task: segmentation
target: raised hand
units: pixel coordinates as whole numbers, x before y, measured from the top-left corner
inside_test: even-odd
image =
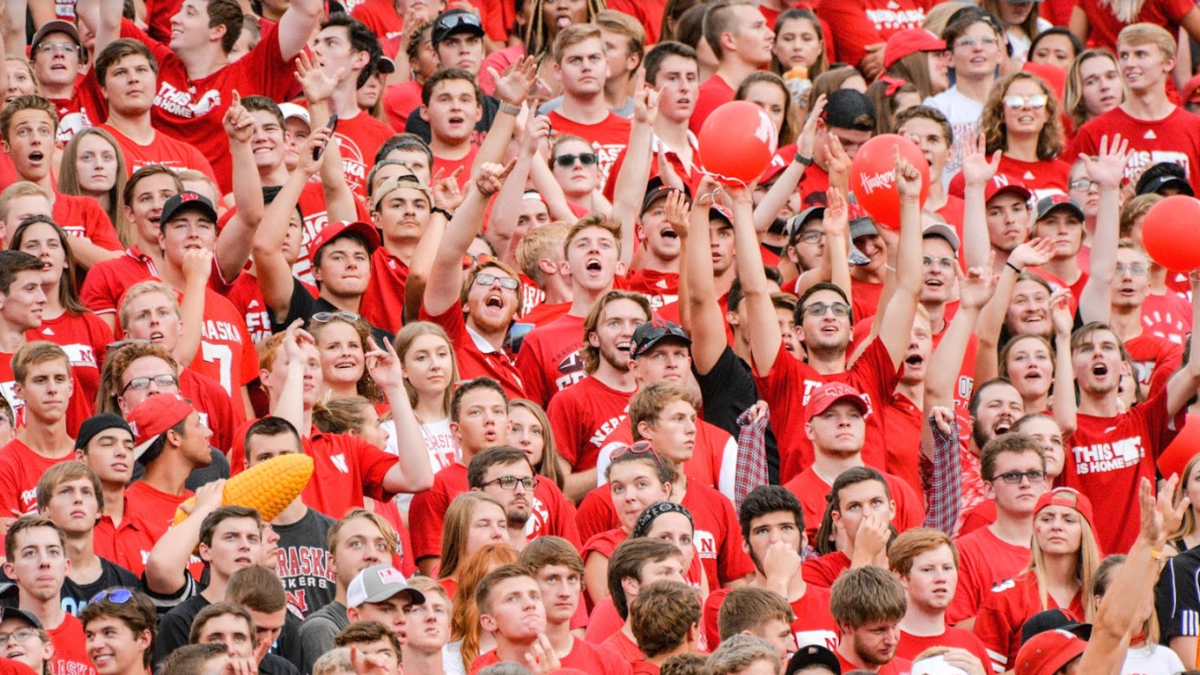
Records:
[[[659,177],[663,184],[681,191],[685,188],[683,181],[675,169],[666,156],[667,149],[665,144],[660,142],[657,153],[657,165]]]
[[[921,173],[905,158],[901,156],[898,147],[893,146],[894,176],[898,192],[901,198],[908,198],[919,199],[922,183]]]
[[[1139,497],[1141,505],[1141,519],[1140,538],[1156,551],[1160,551],[1169,536],[1179,527],[1184,515],[1190,507],[1190,499],[1185,495],[1178,504],[1173,504],[1173,496],[1180,477],[1174,473],[1166,482],[1156,496],[1151,482],[1146,478],[1141,479],[1139,489]]]
[[[697,197],[694,202],[694,208],[701,208],[705,210],[715,205],[717,193],[723,188],[710,174],[705,174],[702,178],[697,189]]]
[[[965,142],[961,169],[966,184],[975,186],[984,185],[996,175],[1003,153],[998,149],[989,160],[986,154],[986,136],[981,133],[975,133]]]
[[[220,508],[223,502],[223,490],[226,482],[223,478],[201,486],[196,490],[193,504],[189,513],[210,513],[218,508]]]
[[[1074,318],[1070,306],[1071,292],[1070,288],[1060,288],[1051,294],[1049,301],[1051,308],[1052,321],[1056,336],[1069,338],[1073,330]]]
[[[1051,259],[1054,246],[1054,242],[1047,238],[1037,237],[1019,245],[1009,254],[1008,262],[1022,270],[1032,266],[1034,267],[1046,264]]]
[[[537,115],[531,110],[525,125],[522,137],[522,150],[527,157],[532,157],[544,149],[548,150],[547,144],[551,131],[551,125],[547,116]]]
[[[381,654],[366,654],[359,652],[357,647],[351,646],[351,661],[355,675],[391,675],[395,667]]]
[[[838,137],[832,133],[827,135],[827,166],[831,185],[838,185],[845,184],[848,179],[851,166],[851,160],[842,146]]]
[[[1124,175],[1127,161],[1128,139],[1123,139],[1119,133],[1111,139],[1106,135],[1101,138],[1098,156],[1094,158],[1084,154],[1079,155],[1080,159],[1085,165],[1089,178],[1103,187],[1112,188],[1119,188]]]
[[[885,549],[890,535],[890,524],[887,520],[869,512],[862,519],[855,537],[855,549],[864,551],[873,558],[877,558]]]
[[[529,97],[537,82],[538,63],[536,57],[528,56],[515,63],[502,77],[494,68],[489,66],[487,70],[492,76],[496,84],[494,96],[502,102],[519,108],[525,100]]]
[[[434,205],[453,214],[465,198],[457,180],[465,168],[459,166],[447,177],[442,177],[443,170],[439,169],[433,178],[432,191]]]
[[[982,268],[976,267],[970,268],[960,281],[960,306],[975,309],[980,309],[986,305],[993,295],[996,284],[995,276],[992,272],[991,260],[994,260],[994,251],[990,257],[988,266]]]
[[[690,206],[689,202],[685,194],[679,191],[671,191],[667,197],[664,211],[667,223],[681,240],[686,240],[688,233]]]
[[[534,675],[547,675],[561,668],[561,664],[552,645],[545,634],[539,634],[536,640],[531,646],[530,652],[526,656],[526,665]]]
[[[206,284],[211,274],[214,251],[206,249],[194,249],[185,251],[182,267],[185,283],[189,284],[193,282]]]
[[[347,76],[346,68],[339,68],[333,76],[329,76],[319,67],[314,64],[311,56],[307,50],[301,50],[295,61],[295,76],[302,88],[306,100],[310,105],[328,99],[332,94],[340,80]]]
[[[805,157],[812,158],[814,149],[816,127],[817,123],[820,119],[827,101],[826,94],[820,94],[816,100],[813,107],[806,120],[796,144],[797,154]]]
[[[476,187],[484,197],[489,197],[499,191],[517,163],[515,158],[506,165],[491,163],[484,163],[480,168],[479,174],[476,179]]]
[[[802,557],[795,547],[784,541],[777,541],[769,546],[763,556],[762,565],[764,576],[769,580],[788,580],[799,571],[802,563]]]
[[[384,339],[382,348],[375,344],[376,340],[372,338],[373,348],[365,354],[365,363],[367,370],[375,381],[382,389],[387,390],[392,387],[398,387],[403,388],[404,378],[403,368],[392,344]]]
[[[848,230],[848,204],[842,191],[837,188],[832,187],[826,192],[827,204],[823,221],[823,230],[828,238],[845,237]]]
[[[651,125],[655,122],[658,112],[659,92],[651,88],[645,86],[645,79],[644,70],[639,68],[634,88],[634,108],[633,121],[638,124]]]
[[[930,416],[943,435],[950,436],[953,431],[952,424],[955,418],[955,413],[951,408],[943,406],[935,406],[930,409]]]
[[[231,105],[223,117],[223,125],[226,133],[231,141],[242,144],[248,144],[253,134],[254,119],[243,105],[242,107],[240,94],[235,90],[232,95]]]
[[[297,170],[303,172],[306,176],[311,177],[317,174],[322,166],[324,153],[328,150],[328,146],[332,139],[332,131],[326,126],[320,126],[310,134],[298,156]]]

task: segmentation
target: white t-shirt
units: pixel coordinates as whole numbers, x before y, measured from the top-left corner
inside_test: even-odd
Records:
[[[984,104],[962,95],[956,86],[925,100],[924,104],[935,108],[945,115],[952,128],[953,142],[943,174],[943,187],[948,187],[950,180],[961,170],[963,145],[968,138],[978,131]]]
[[[450,421],[448,417],[440,421],[421,425],[421,431],[429,457],[432,471],[435,473],[457,462],[460,452],[455,438],[450,429]],[[382,425],[388,437],[385,450],[395,456],[399,453],[396,427],[394,420],[388,420]],[[395,498],[397,506],[401,511],[407,512],[412,499],[412,494],[400,493]]]
[[[1158,645],[1148,645],[1148,646],[1129,649],[1121,671],[1122,675],[1174,675],[1182,671],[1186,670],[1180,659],[1172,649]]]

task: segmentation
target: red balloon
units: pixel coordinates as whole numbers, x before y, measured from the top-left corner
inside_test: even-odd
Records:
[[[731,185],[742,184],[748,185],[759,178],[767,167],[777,149],[778,134],[773,122],[763,109],[752,103],[745,101],[731,101],[716,108],[707,118],[701,128],[698,140],[705,170],[720,182]]]
[[[1200,414],[1188,414],[1186,423],[1174,440],[1170,443],[1157,460],[1157,465],[1162,476],[1169,477],[1174,474],[1179,474],[1182,482],[1185,478],[1182,474],[1187,464],[1193,456],[1200,452]]]
[[[1200,200],[1184,195],[1173,195],[1165,198],[1150,209],[1144,217],[1142,228],[1143,246],[1154,261],[1168,269],[1180,272],[1189,272],[1200,267]]]
[[[916,144],[904,137],[896,134],[885,134],[874,137],[861,146],[852,161],[850,175],[850,188],[859,203],[877,223],[892,229],[898,229],[900,220],[899,195],[894,183],[894,161],[892,147],[898,147],[901,156],[909,161],[922,175],[922,184],[919,203],[923,207],[928,196],[930,184],[930,172],[928,162]]]

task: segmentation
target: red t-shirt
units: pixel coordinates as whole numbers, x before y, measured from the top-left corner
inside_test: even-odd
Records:
[[[363,111],[351,118],[339,118],[335,136],[340,146],[344,176],[347,184],[355,195],[363,200],[367,200],[366,179],[369,172],[373,167],[375,155],[379,148],[396,133],[392,128]]]
[[[472,143],[468,153],[459,159],[452,159],[439,156],[435,154],[431,171],[435,176],[440,170],[443,177],[449,177],[456,169],[462,169],[457,178],[458,186],[465,192],[467,184],[470,180],[473,165],[479,149],[478,145]]]
[[[578,382],[585,377],[582,359],[579,353],[583,343],[583,333],[584,317],[566,314],[558,319],[530,331],[524,338],[516,360],[525,388],[526,397],[546,407],[557,393]]]
[[[1071,146],[1064,156],[1074,157],[1080,154],[1097,155],[1102,136],[1114,137],[1118,133],[1129,142],[1129,153],[1124,178],[1134,183],[1142,172],[1155,163],[1172,162],[1184,166],[1194,191],[1200,191],[1200,118],[1178,106],[1165,118],[1150,121],[1135,119],[1119,107],[1086,123],[1078,130]],[[1190,7],[1195,5],[1189,0],[1182,0]]]
[[[95,245],[110,251],[120,251],[124,249],[110,220],[98,201],[92,198],[56,193],[52,210],[53,219],[69,236],[85,238]]]
[[[414,80],[404,82],[389,86],[384,93],[383,106],[390,124],[396,133],[404,133],[408,117],[415,113],[422,104],[422,85]]]
[[[1177,36],[1182,18],[1196,4],[1191,0],[1160,0],[1144,3],[1135,21],[1126,23],[1119,20],[1114,14],[1112,9],[1102,0],[1077,0],[1075,4],[1086,14],[1089,30],[1087,45],[1090,48],[1104,48],[1115,53],[1117,38],[1121,30],[1130,23],[1150,23],[1163,27],[1173,36]]]
[[[802,564],[801,572],[803,580],[808,584],[823,588],[829,589],[842,573],[850,569],[851,562],[847,555],[839,550],[834,552],[814,558],[810,558]]]
[[[773,420],[794,420],[794,424],[774,425],[780,456],[780,478],[787,482],[813,463],[814,448],[804,432],[804,410],[811,391],[828,382],[841,382],[851,385],[864,395],[870,408],[866,417],[867,431],[861,458],[867,466],[881,470],[886,466],[883,420],[884,410],[899,379],[887,348],[881,340],[875,339],[846,371],[831,375],[822,375],[805,363],[791,356],[781,344],[771,371],[765,375],[756,372],[755,380],[760,396],[769,404]]]
[[[689,122],[689,130],[694,134],[698,135],[707,117],[717,108],[726,103],[733,101],[736,91],[720,74],[715,73],[700,85],[694,110]]]
[[[920,451],[923,417],[922,410],[903,394],[895,392],[889,401],[887,414],[884,419],[885,438],[888,438],[886,465],[889,473],[903,480],[907,486],[911,488],[919,500],[924,504],[925,492],[921,479],[920,464]]]
[[[62,347],[69,357],[72,370],[82,388],[73,395],[84,397],[88,401],[94,401],[99,386],[100,368],[104,361],[107,345],[113,341],[113,333],[103,321],[93,314],[87,313],[75,315],[65,312],[55,319],[43,319],[41,327],[26,332],[26,340],[47,340]]]
[[[830,589],[808,584],[804,596],[790,603],[796,619],[791,626],[798,648],[815,645],[835,650],[840,641],[837,625],[829,610],[831,594]],[[702,615],[702,628],[709,645],[718,645],[720,641],[718,622],[719,610],[731,588],[716,589],[705,599]]]
[[[864,325],[864,320],[872,317],[880,310],[879,304],[883,291],[883,284],[858,280],[851,278],[851,284],[853,303],[855,311],[853,315],[856,326]]]
[[[80,83],[86,80],[86,75],[79,74],[70,99],[47,99],[55,108],[59,119],[55,142],[62,144],[68,143],[79,132],[95,125],[98,121],[97,116],[98,110],[94,108],[90,109],[84,105],[83,99],[75,94],[75,90],[79,89]]]
[[[1143,387],[1157,387],[1166,383],[1174,372],[1183,364],[1183,347],[1167,338],[1155,336],[1143,330],[1142,334],[1125,342],[1125,347],[1136,368],[1136,377]]]
[[[807,537],[810,542],[815,541],[817,531],[823,518],[832,486],[824,481],[811,466],[784,486],[797,497],[803,507]],[[883,474],[896,507],[893,524],[900,533],[915,527],[919,527],[924,523],[925,515],[921,498],[905,481],[895,475]]]
[[[383,487],[384,477],[399,460],[396,456],[379,449],[356,436],[324,433],[314,427],[303,442],[305,452],[315,460],[315,466],[312,478],[302,493],[303,503],[337,520],[352,508],[362,508],[366,496],[378,501],[386,501],[395,496]]]
[[[636,19],[642,26],[645,32],[645,45],[649,47],[659,42],[663,15],[667,4],[665,0],[610,0],[607,4],[607,9],[619,11]]]
[[[11,365],[14,354],[0,352],[0,394],[9,404],[13,412],[14,427],[18,428],[24,425],[24,401],[15,394],[15,378]],[[80,395],[72,395],[67,404],[66,418],[67,432],[70,437],[76,438],[81,424],[93,414],[93,401],[85,398]],[[75,371],[71,368],[71,375],[73,391],[78,392],[82,391],[83,387]]]
[[[460,463],[455,463],[435,474],[433,488],[415,494],[409,509],[409,518],[414,560],[441,556],[444,517],[447,509],[455,497],[468,491],[467,467]],[[566,539],[579,549],[581,541],[576,525],[574,505],[567,500],[554,482],[546,479],[539,479],[530,507],[531,516],[526,525],[526,535],[529,540],[542,536],[557,536]]]
[[[1193,312],[1191,305],[1183,295],[1169,290],[1162,294],[1149,293],[1142,305],[1142,325],[1145,333],[1167,338],[1176,343],[1182,345],[1191,329]]]
[[[360,305],[362,316],[371,325],[393,334],[397,333],[402,326],[405,292],[409,271],[409,266],[381,245],[372,255],[370,277]]]
[[[609,454],[613,448],[623,442],[616,433],[622,426],[627,428],[628,404],[634,392],[624,392],[613,389],[593,377],[586,377],[575,384],[565,388],[550,402],[547,412],[559,455],[578,472],[595,468],[601,452],[607,450]]]
[[[1015,576],[1029,565],[1031,555],[1029,547],[1012,545],[996,537],[988,528],[984,527],[962,536],[956,541],[960,557],[958,573],[958,583],[953,600],[946,613],[947,624],[955,624],[975,616],[986,595],[998,583]]]
[[[520,373],[507,353],[502,350],[496,350],[467,327],[461,304],[457,299],[451,306],[439,315],[430,315],[423,301],[420,310],[419,319],[439,324],[447,333],[455,349],[460,378],[464,380],[484,376],[497,380],[501,384],[510,400],[514,398],[525,398],[524,386]]]
[[[118,563],[140,577],[145,568],[149,555],[155,544],[166,532],[172,524],[177,507],[193,495],[186,489],[182,495],[174,495],[163,492],[140,480],[132,483],[126,490],[126,502],[128,507],[124,513],[122,527],[117,530],[116,539],[118,550]],[[194,561],[200,560],[193,555]]]
[[[820,2],[819,9],[821,19],[828,24],[831,31],[830,36],[836,47],[836,60],[856,66],[864,58],[866,46],[886,42],[894,33],[913,28],[920,28],[929,9],[941,0],[839,0],[835,2]]]
[[[684,183],[692,190],[694,194],[703,175],[699,144],[695,135],[689,131],[687,135],[687,140],[691,148],[693,156],[691,165],[686,167],[677,152],[665,146],[657,136],[652,137],[651,150],[657,161],[650,162],[648,179],[658,176],[657,157],[661,148],[664,157]],[[622,169],[627,153],[627,149],[623,149],[618,155],[609,172],[609,178],[604,186],[603,195],[611,202],[614,198],[616,179]]]
[[[1012,579],[999,583],[984,598],[974,625],[974,632],[989,652],[995,672],[1004,672],[1012,669],[1021,644],[1021,630],[1024,623],[1032,616],[1044,610],[1041,604],[1036,576],[1030,571],[1025,571]],[[1083,595],[1081,590],[1072,600],[1069,607],[1063,609],[1076,619],[1082,621],[1086,613],[1082,604]],[[1059,608],[1052,595],[1047,595],[1047,609]]]
[[[904,659],[911,661],[927,649],[933,647],[947,647],[964,649],[970,652],[984,664],[988,664],[991,660],[982,642],[971,632],[947,626],[944,633],[938,636],[917,636],[902,630],[900,639],[896,654],[897,658]]]
[[[63,622],[56,628],[47,630],[54,648],[54,655],[49,663],[51,675],[95,675],[96,671],[88,655],[85,635],[80,620],[70,613],[64,613]]]
[[[554,110],[548,116],[555,136],[572,135],[580,137],[592,144],[598,156],[598,163],[600,174],[600,183],[602,187],[608,179],[612,167],[617,157],[628,144],[631,131],[631,121],[610,111],[607,117],[599,123],[591,124],[584,124],[573,121],[563,116],[559,110]]]
[[[403,17],[398,15],[396,5],[392,0],[364,0],[350,11],[350,15],[364,24],[377,36],[383,51],[384,56],[394,59],[401,53],[404,23]]]
[[[142,281],[153,280],[160,280],[157,269],[152,259],[143,253],[135,245],[127,249],[124,256],[98,263],[89,270],[80,290],[80,298],[85,307],[96,314],[116,313],[123,297],[128,288]],[[231,286],[221,278],[218,262],[214,259],[213,264],[213,271],[209,278],[208,289],[219,294],[226,294]]]
[[[610,635],[609,638],[600,643],[602,647],[606,648],[632,663],[642,660],[644,657],[637,644],[627,636],[621,629],[622,625],[618,625],[617,630]],[[611,597],[605,599],[611,606]],[[591,623],[589,621],[589,632],[590,634]]]
[[[208,160],[194,145],[178,140],[163,132],[155,132],[155,138],[150,144],[140,145],[113,127],[106,124],[100,127],[112,134],[120,146],[126,161],[127,176],[131,176],[136,171],[151,164],[161,164],[177,172],[190,169],[202,172],[216,183],[217,179],[212,167]]]
[[[190,80],[183,63],[168,45],[155,40],[126,19],[122,21],[121,37],[137,39],[145,43],[158,61],[158,88],[152,113],[155,128],[196,146],[209,161],[218,179],[218,184],[223,194],[232,191],[232,164],[228,139],[221,124],[235,90],[242,96],[263,95],[273,100],[286,101],[295,81],[292,62],[281,57],[278,30],[264,31],[259,43],[246,55],[200,80]],[[164,15],[150,14],[168,20],[174,11]]]
[[[249,334],[243,317],[230,301],[207,287],[206,292],[200,347],[188,368],[217,382],[230,396],[236,412],[245,418],[244,401],[239,389],[258,378],[258,355]]]
[[[601,646],[593,645],[574,637],[574,645],[569,654],[560,659],[561,669],[577,669],[592,675],[632,675],[632,667],[617,654]],[[471,668],[472,675],[489,666],[500,662],[494,649],[477,657]]]
[[[200,416],[201,420],[213,433],[210,444],[223,452],[228,452],[233,445],[235,429],[246,420],[246,414],[239,414],[233,403],[234,399],[215,380],[185,368],[179,375],[179,387],[181,396],[190,401]]]
[[[874,671],[878,675],[908,675],[912,667],[911,662],[896,656],[893,660]],[[839,661],[841,672],[845,673],[849,673],[857,669],[857,666],[844,658],[840,651],[833,650]]]
[[[1122,514],[1122,517],[1097,518],[1093,525],[1100,550],[1104,553],[1127,553],[1138,535],[1140,514],[1139,483],[1143,477],[1153,481],[1156,477],[1156,460],[1186,422],[1186,406],[1172,420],[1167,411],[1167,388],[1163,387],[1152,393],[1148,400],[1115,417],[1097,417],[1080,413],[1077,417],[1078,428],[1070,438],[1063,471],[1055,483],[1076,489],[1091,499],[1096,514]]]
[[[677,302],[679,293],[679,272],[664,272],[647,269],[631,270],[626,276],[625,286],[627,290],[645,295],[649,299],[652,309],[657,310],[665,305]]]
[[[997,173],[1020,180],[1034,195],[1035,200],[1053,193],[1067,193],[1069,186],[1070,164],[1059,159],[1034,162],[1026,162],[1015,159],[1007,155],[1002,155]],[[947,189],[948,194],[957,198],[964,198],[965,180],[960,171],[951,180]]]
[[[75,459],[74,452],[70,451],[60,457],[52,459],[40,455],[15,437],[7,444],[0,448],[0,510],[11,517],[12,513],[31,514],[37,512],[37,500],[36,489],[38,481],[45,472],[54,465]]]
[[[540,294],[543,299],[545,295],[535,286],[523,284],[522,288],[524,301],[523,306],[523,311],[528,310],[519,319],[519,323],[530,324],[539,327],[547,325],[566,315],[572,304],[571,302],[555,303],[538,302],[532,309],[528,301],[531,296],[535,297]]]

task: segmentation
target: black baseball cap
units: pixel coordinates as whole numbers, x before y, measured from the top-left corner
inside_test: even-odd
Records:
[[[791,656],[786,666],[785,675],[793,675],[803,669],[816,666],[824,668],[836,675],[841,675],[840,661],[832,651],[825,647],[814,645],[810,645],[801,648]]]
[[[1067,195],[1060,193],[1055,193],[1042,198],[1036,203],[1036,214],[1035,221],[1039,221],[1050,215],[1050,213],[1056,210],[1065,210],[1070,212],[1078,218],[1081,222],[1085,220],[1085,215],[1081,206]]]
[[[37,617],[30,612],[13,607],[4,607],[0,609],[0,622],[11,619],[17,619],[25,621],[33,627],[40,630],[44,629],[43,625]]]
[[[686,346],[690,347],[691,339],[679,325],[672,322],[660,320],[655,320],[639,325],[634,331],[629,350],[630,358],[637,358],[651,349],[664,339],[671,339],[682,342]]]
[[[440,42],[456,34],[467,33],[482,37],[485,33],[478,15],[473,12],[462,9],[452,9],[441,13],[435,18],[431,34],[431,43],[436,46]]]
[[[80,425],[75,444],[76,450],[86,450],[87,446],[94,437],[104,431],[114,428],[122,429],[128,432],[132,439],[135,435],[133,430],[123,418],[113,413],[100,413],[87,419]]]
[[[643,215],[650,209],[653,204],[661,199],[665,199],[675,188],[665,185],[660,177],[656,176],[648,181],[645,195],[643,201],[641,210],[639,215]],[[690,192],[685,185],[683,192],[690,200],[691,197]]]
[[[787,220],[784,225],[782,232],[790,241],[803,227],[810,220],[819,218],[823,219],[826,208],[824,205],[816,205],[807,208]]]
[[[850,89],[840,89],[829,94],[825,108],[824,119],[826,126],[831,127],[867,131],[875,131],[876,112],[873,103],[864,93]],[[859,119],[864,115],[870,117],[870,123],[865,123]]]
[[[1038,634],[1057,629],[1069,632],[1086,641],[1090,639],[1092,626],[1088,624],[1079,622],[1059,609],[1052,609],[1035,614],[1022,625],[1021,638],[1021,644],[1023,645]]]
[[[1161,194],[1161,191],[1170,188],[1176,189],[1181,193],[1190,196],[1194,196],[1194,191],[1187,179],[1186,171],[1179,165],[1172,162],[1160,162],[1149,167],[1141,176],[1136,185],[1136,191],[1137,195],[1152,194]]]
[[[207,217],[215,224],[218,220],[218,215],[211,201],[207,198],[195,192],[185,191],[177,194],[168,199],[164,205],[160,218],[160,223],[164,225],[183,213],[190,211],[196,211]]]

